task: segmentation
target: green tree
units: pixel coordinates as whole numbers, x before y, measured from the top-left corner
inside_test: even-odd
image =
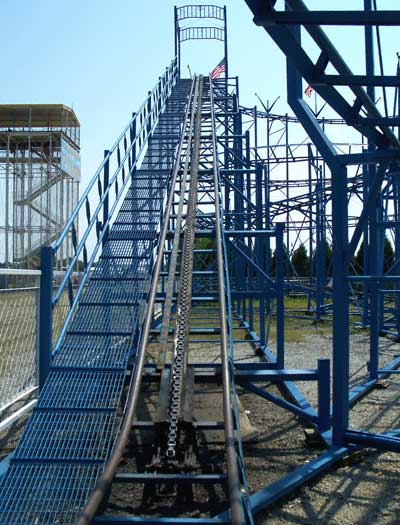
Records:
[[[326,241],[325,240],[326,260],[326,267],[327,271],[326,273],[327,277],[331,277],[332,275],[332,266],[333,250],[331,245]]]
[[[297,274],[302,277],[307,276],[309,272],[309,259],[306,248],[302,243],[293,253],[291,259],[292,264]]]
[[[325,240],[323,245],[322,246],[322,250],[326,251],[325,252],[325,266],[326,276],[328,277],[332,276],[332,261],[333,253],[331,245]],[[318,250],[320,249],[320,245],[318,246],[317,246],[315,251],[313,255],[313,266],[314,276],[316,272],[316,266],[318,258]]]
[[[387,272],[394,262],[395,257],[393,248],[391,243],[387,236],[385,236],[384,243],[384,269],[383,267],[384,272]],[[354,258],[353,257],[353,262],[354,272],[357,274],[364,274],[363,254],[364,244],[364,240],[360,246]]]
[[[283,246],[283,264],[284,276],[289,278],[292,274],[292,269],[290,263],[288,252],[288,251],[285,244]],[[274,250],[274,251],[271,258],[271,275],[274,276],[276,275],[276,250]]]

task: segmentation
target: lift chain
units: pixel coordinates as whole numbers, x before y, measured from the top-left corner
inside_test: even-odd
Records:
[[[178,437],[178,426],[181,409],[182,390],[184,374],[186,369],[192,290],[192,280],[193,256],[196,219],[198,184],[199,149],[200,145],[203,81],[200,75],[198,94],[193,145],[190,168],[190,183],[186,222],[183,243],[180,276],[180,286],[178,294],[178,302],[176,326],[174,342],[173,358],[168,416],[169,422],[167,441],[167,456],[171,458],[175,457]]]
[[[183,165],[183,170],[180,183],[180,195],[178,208],[176,216],[175,229],[172,248],[169,265],[169,269],[166,287],[166,295],[163,313],[163,320],[160,341],[160,349],[158,359],[158,363],[159,369],[165,365],[168,349],[168,339],[170,322],[172,311],[173,294],[175,289],[176,272],[181,233],[183,220],[182,219],[184,205],[188,178],[190,158],[191,146],[193,135],[195,115],[195,106],[194,102],[197,98],[198,94],[198,81],[196,80],[192,97],[189,103],[191,106],[190,117],[185,124],[182,131],[186,137],[186,148],[184,154],[181,159],[181,165]]]

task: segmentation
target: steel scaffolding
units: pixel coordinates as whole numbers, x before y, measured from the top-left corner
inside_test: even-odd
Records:
[[[0,105],[0,112],[0,263],[7,267],[37,268],[39,264],[39,256],[40,246],[51,243],[56,239],[78,202],[80,174],[80,159],[79,154],[80,132],[79,122],[71,109],[61,105]],[[67,266],[73,252],[72,238],[70,236],[65,242],[56,262],[57,269],[61,269]]]

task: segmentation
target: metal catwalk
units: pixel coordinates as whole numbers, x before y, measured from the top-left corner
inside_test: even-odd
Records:
[[[175,149],[177,145],[191,81],[180,80],[174,87],[159,120],[141,167],[135,174],[116,218],[103,243],[102,253],[82,292],[77,309],[68,326],[61,345],[53,359],[37,405],[11,461],[10,467],[1,483],[0,496],[0,523],[73,523],[92,490],[112,450],[114,438],[119,426],[118,414],[129,358],[134,362],[134,342],[145,313],[145,304],[150,282],[154,249],[156,242]]]

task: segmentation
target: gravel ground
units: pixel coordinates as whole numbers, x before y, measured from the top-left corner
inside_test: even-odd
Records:
[[[327,473],[295,492],[292,496],[257,516],[256,524],[368,524],[372,521],[381,524],[400,524],[400,485],[399,481],[400,455],[393,453],[380,453],[368,449],[365,453],[352,456],[349,460],[339,463]],[[262,442],[246,446],[247,463],[251,489],[255,490],[315,457],[319,452],[307,447],[302,427],[296,417],[268,403],[245,394],[241,398],[243,405],[251,411],[250,419],[262,433]],[[351,410],[350,423],[351,428],[382,432],[399,427],[399,410],[400,382],[394,374],[386,383],[387,388],[374,390]],[[330,357],[331,339],[324,331],[314,327],[308,335],[300,342],[286,344],[287,367],[315,367],[318,357]],[[351,384],[355,385],[367,377],[368,334],[351,334],[351,358],[350,362]],[[400,346],[386,339],[381,339],[382,364],[391,360],[399,352]],[[311,402],[316,403],[316,387],[311,383],[298,383],[302,391]]]

